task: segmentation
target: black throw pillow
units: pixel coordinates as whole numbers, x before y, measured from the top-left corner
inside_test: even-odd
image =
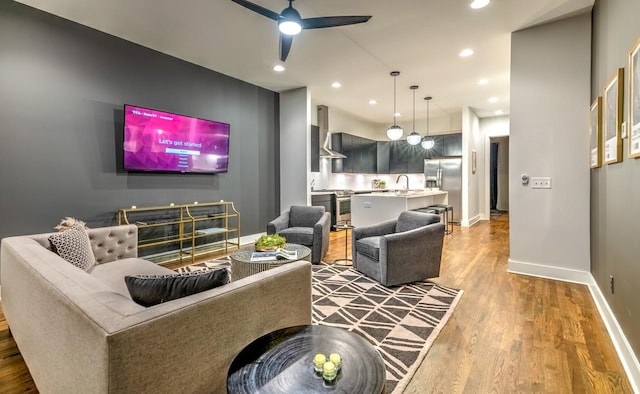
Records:
[[[143,306],[147,307],[201,292],[229,283],[229,271],[226,267],[221,269],[214,269],[202,270],[184,273],[161,275],[140,275],[124,276],[125,283],[133,301]]]

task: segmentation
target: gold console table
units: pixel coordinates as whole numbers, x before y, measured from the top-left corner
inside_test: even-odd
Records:
[[[140,257],[159,263],[166,263],[174,261],[183,261],[185,256],[189,256],[192,264],[197,256],[223,251],[227,255],[229,247],[240,248],[240,214],[235,208],[233,202],[220,201],[188,204],[173,204],[165,206],[143,207],[134,207],[118,210],[118,225],[133,224],[138,225],[138,249]]]

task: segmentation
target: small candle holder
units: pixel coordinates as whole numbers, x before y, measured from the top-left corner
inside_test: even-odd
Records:
[[[341,356],[337,353],[331,353],[329,357],[329,361],[331,361],[335,366],[336,372],[340,371],[342,366]]]
[[[328,361],[324,363],[322,372],[322,376],[325,381],[331,382],[335,380],[337,373],[336,368],[334,363],[330,361]]]
[[[319,373],[323,373],[323,369],[324,365],[326,362],[326,356],[323,354],[316,354],[313,361],[314,367],[315,372]]]

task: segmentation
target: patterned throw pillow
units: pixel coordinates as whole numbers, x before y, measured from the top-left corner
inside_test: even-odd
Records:
[[[201,292],[229,283],[229,271],[226,267],[219,269],[210,269],[176,274],[158,275],[142,275],[124,276],[125,283],[133,301],[143,306],[147,307]]]
[[[89,271],[94,267],[96,263],[89,238],[84,228],[81,224],[77,224],[64,231],[50,235],[49,240],[52,250],[66,261],[85,271]]]

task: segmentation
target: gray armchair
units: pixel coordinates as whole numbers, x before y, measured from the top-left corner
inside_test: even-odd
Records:
[[[387,286],[393,286],[439,276],[445,227],[438,215],[411,211],[405,211],[400,214],[397,220],[393,220],[370,226],[354,228],[352,234],[352,248],[353,268]]]
[[[267,224],[267,234],[272,234],[277,233],[286,238],[287,242],[303,245],[308,247],[312,250],[311,257],[312,264],[319,264],[327,252],[329,245],[329,237],[331,222],[331,217],[329,212],[325,212],[325,208],[321,206],[308,206],[294,205],[287,211]]]

